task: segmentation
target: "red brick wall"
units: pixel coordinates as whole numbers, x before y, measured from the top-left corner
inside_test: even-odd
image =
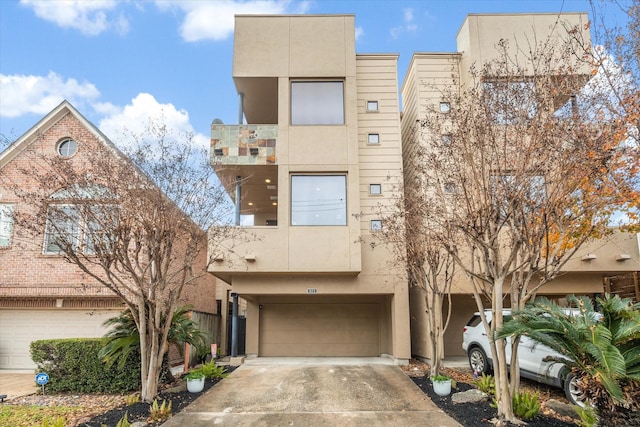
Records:
[[[44,224],[41,233],[34,237],[25,238],[23,230],[14,223],[11,246],[0,249],[0,300],[9,297],[15,298],[21,294],[28,294],[31,299],[42,292],[43,296],[52,297],[56,295],[83,298],[102,298],[114,295],[109,290],[101,287],[96,280],[84,273],[76,266],[65,261],[59,255],[46,255],[42,253],[44,238]],[[78,143],[77,153],[68,160],[79,166],[85,158],[83,154],[99,151],[109,152],[88,128],[72,114],[67,114],[41,133],[23,152],[19,154],[0,171],[0,203],[15,203],[16,212],[30,208],[23,203],[19,203],[19,199],[12,191],[6,180],[19,184],[21,188],[36,189],[38,184],[34,178],[21,172],[33,165],[31,154],[36,153],[40,155],[57,156],[56,148],[58,143],[65,138],[71,138]],[[182,302],[192,304],[197,310],[209,313],[216,313],[215,292],[215,278],[208,273],[200,279],[184,288]],[[198,270],[205,269],[206,247],[199,261],[202,265]]]

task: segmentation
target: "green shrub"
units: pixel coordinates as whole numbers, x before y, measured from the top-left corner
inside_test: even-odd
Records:
[[[193,380],[200,379],[205,377],[205,375],[202,369],[202,367],[198,367],[189,371],[184,377],[185,379],[189,380]]]
[[[40,426],[43,427],[65,427],[66,422],[65,418],[61,417],[57,417],[52,419],[47,418],[43,419]]]
[[[154,422],[163,421],[167,419],[171,416],[172,408],[172,404],[171,400],[167,405],[167,401],[163,399],[163,403],[159,406],[156,398],[153,402],[150,408],[150,420]]]
[[[495,395],[495,378],[491,375],[487,375],[483,372],[482,376],[472,381],[472,385],[473,384],[481,391],[491,396]]]
[[[210,361],[210,362],[202,365],[201,370],[205,377],[205,378],[210,379],[224,378],[228,376],[228,373],[226,373],[226,368],[223,366],[217,366],[214,361]]]
[[[41,340],[32,342],[30,347],[32,360],[36,363],[38,370],[49,374],[50,380],[46,387],[49,392],[98,393],[122,393],[140,389],[140,359],[138,353],[130,353],[128,362],[120,369],[108,369],[98,354],[100,350],[104,345],[104,339],[97,338],[95,339],[67,339]]]
[[[127,395],[125,398],[125,402],[126,406],[130,406],[140,402],[140,395],[139,393],[135,393],[133,394]]]
[[[575,406],[576,411],[580,419],[580,420],[576,422],[578,426],[583,427],[598,427],[598,418],[596,410],[593,406],[589,405],[583,406],[585,407]]]
[[[530,420],[536,417],[540,409],[540,405],[538,401],[538,393],[531,394],[527,392],[516,392],[512,399],[513,403],[513,410],[515,415],[519,418],[526,420]]]
[[[131,425],[128,419],[128,412],[125,412],[125,415],[120,419],[116,425],[116,427],[130,427]]]

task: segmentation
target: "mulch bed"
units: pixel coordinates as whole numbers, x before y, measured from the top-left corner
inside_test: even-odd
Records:
[[[78,424],[81,427],[100,427],[103,425],[114,426],[127,414],[129,422],[143,421],[148,422],[148,426],[160,426],[165,421],[153,422],[149,421],[150,409],[150,403],[139,402],[128,406],[125,405],[117,407]],[[203,391],[199,393],[189,393],[186,388],[174,389],[168,389],[159,393],[157,399],[160,406],[164,400],[170,401],[172,406],[171,414],[176,414],[186,407],[221,380],[221,379],[208,380],[206,379]],[[232,372],[236,367],[227,367],[226,373]]]
[[[431,381],[427,375],[422,376],[410,376],[411,380],[441,409],[465,427],[475,427],[484,424],[489,425],[490,421],[495,417],[497,413],[496,409],[491,407],[488,400],[475,403],[452,404],[452,393],[466,391],[474,387],[469,384],[461,382],[457,382],[456,387],[449,396],[440,396],[435,393],[432,386]],[[527,421],[527,425],[533,427],[575,427],[577,424],[562,421],[556,418],[539,414],[537,417],[532,420]]]

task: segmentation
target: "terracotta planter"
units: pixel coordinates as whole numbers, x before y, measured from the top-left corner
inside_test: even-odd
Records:
[[[187,379],[187,390],[192,393],[198,393],[203,391],[205,378],[201,377],[202,378],[194,379]]]

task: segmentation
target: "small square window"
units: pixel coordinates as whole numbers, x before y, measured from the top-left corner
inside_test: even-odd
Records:
[[[381,184],[370,184],[370,186],[369,193],[372,195],[380,195],[381,193]]]
[[[452,135],[450,134],[443,134],[445,135],[441,135],[441,141],[442,145],[446,146],[450,146],[452,142]]]
[[[446,182],[444,185],[444,192],[449,194],[453,194],[456,193],[456,184],[453,182]]]
[[[451,108],[450,103],[448,102],[440,102],[440,112],[443,113],[449,113]]]
[[[378,231],[382,230],[382,220],[371,220],[370,223],[370,230],[373,231]]]
[[[367,111],[378,111],[378,101],[367,101]]]
[[[379,134],[375,133],[371,133],[373,134],[368,134],[368,144],[379,144],[380,142],[380,138]]]

